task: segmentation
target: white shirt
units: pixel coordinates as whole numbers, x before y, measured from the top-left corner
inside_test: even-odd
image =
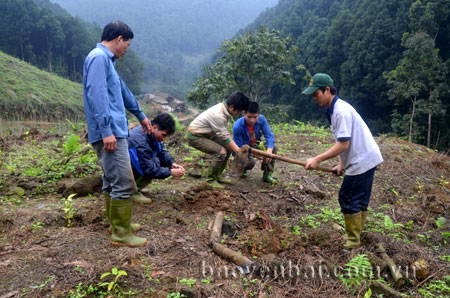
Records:
[[[380,150],[373,137],[368,127],[364,121],[354,108],[349,104],[336,96],[332,103],[328,112],[330,117],[332,133],[336,142],[341,141],[350,140],[350,144],[349,149],[341,153],[340,157],[345,169],[345,174],[350,176],[362,174],[373,168],[383,162],[383,159]]]

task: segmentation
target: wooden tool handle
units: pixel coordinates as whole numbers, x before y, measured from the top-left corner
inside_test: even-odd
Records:
[[[304,167],[307,166],[305,162],[290,158],[281,156],[276,154],[271,154],[257,149],[251,148],[250,154],[254,155],[267,157],[279,160],[300,165]],[[330,168],[324,167],[319,165],[316,169],[316,170],[320,170],[325,172],[329,172],[337,175],[337,171]]]

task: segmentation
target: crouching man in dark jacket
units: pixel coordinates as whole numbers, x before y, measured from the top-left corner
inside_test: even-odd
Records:
[[[148,135],[144,134],[141,127],[137,127],[130,131],[130,136],[128,139],[128,145],[131,163],[134,177],[138,190],[132,197],[134,201],[139,203],[150,204],[152,200],[143,195],[141,191],[144,188],[154,179],[164,179],[171,176],[176,177],[182,177],[184,174],[184,168],[174,162],[174,158],[170,154],[165,148],[162,142],[169,136],[175,132],[175,121],[168,113],[162,113],[157,116],[151,121],[152,129],[152,134]]]

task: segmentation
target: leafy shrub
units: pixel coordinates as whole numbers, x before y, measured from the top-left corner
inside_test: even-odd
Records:
[[[66,155],[70,155],[78,151],[80,147],[80,145],[79,141],[80,137],[77,135],[72,135],[69,135],[67,139],[63,145],[63,149]]]

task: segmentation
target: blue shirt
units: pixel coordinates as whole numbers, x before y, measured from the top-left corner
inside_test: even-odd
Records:
[[[261,136],[264,135],[266,142],[266,148],[274,148],[275,143],[275,139],[266,119],[263,115],[259,115],[259,119],[255,124],[255,132],[257,140],[261,142]],[[244,145],[249,145],[250,141],[250,138],[247,126],[245,121],[245,117],[241,117],[234,123],[233,128],[233,139],[236,144],[240,147]]]
[[[134,172],[136,172],[141,176],[148,178],[163,179],[171,176],[171,167],[174,162],[174,158],[170,154],[165,148],[164,143],[155,141],[153,134],[149,135],[143,133],[141,125],[131,130],[128,140],[128,144],[131,164]]]
[[[146,118],[136,99],[126,85],[119,76],[115,68],[116,64],[114,54],[105,46],[100,43],[98,43],[96,48],[91,51],[85,59],[83,71],[83,87],[84,107],[88,130],[88,140],[90,144],[101,140],[106,137],[113,135],[117,138],[126,138],[129,136],[128,129],[128,121],[126,115],[126,109],[136,116],[140,122]]]

